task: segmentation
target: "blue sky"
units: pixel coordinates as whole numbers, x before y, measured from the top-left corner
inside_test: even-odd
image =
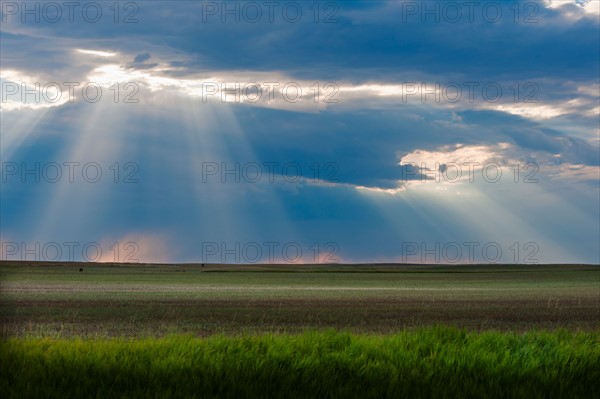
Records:
[[[83,2],[72,11],[62,3],[2,2],[0,53],[2,91],[0,228],[3,259],[76,260],[167,262],[421,262],[600,263],[600,217],[600,7],[597,1],[479,1],[470,9],[464,2],[398,1],[266,2],[137,1],[115,2]]]

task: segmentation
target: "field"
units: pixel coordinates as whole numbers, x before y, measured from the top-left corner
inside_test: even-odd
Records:
[[[479,266],[335,265],[290,266],[42,264],[4,263],[0,266],[0,313],[2,329],[0,397],[43,397],[122,397],[266,397],[595,397],[600,391],[600,267],[582,265],[483,265]]]
[[[391,333],[404,329],[442,324],[474,330],[526,331],[532,329],[600,330],[600,268],[592,266],[489,266],[452,267],[430,266],[253,266],[117,266],[89,265],[6,266],[0,267],[0,313],[2,320],[2,336],[53,336],[57,337],[106,336],[158,336],[175,333],[188,333],[204,336],[220,333],[229,334],[271,332],[298,332],[315,329],[332,328],[361,333]]]
[[[523,335],[492,333],[467,333],[446,328],[436,328],[381,337],[322,332],[299,335],[267,335],[239,338],[214,337],[202,340],[189,337],[175,337],[128,342],[120,340],[83,341],[53,340],[11,340],[0,347],[3,364],[0,374],[0,393],[5,397],[51,397],[55,398],[110,397],[217,397],[240,398],[248,397],[317,398],[453,397],[504,398],[597,397],[600,392],[600,349],[597,335],[586,333],[572,334],[530,333]]]

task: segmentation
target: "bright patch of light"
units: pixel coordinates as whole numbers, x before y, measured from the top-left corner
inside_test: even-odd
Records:
[[[548,8],[558,10],[565,18],[574,22],[586,16],[600,16],[600,1],[596,0],[545,0],[545,6]]]
[[[500,143],[496,145],[478,145],[468,146],[460,144],[452,146],[445,146],[436,151],[418,150],[411,152],[403,157],[399,165],[426,165],[427,169],[431,170],[436,164],[441,165],[453,163],[462,164],[468,162],[478,164],[473,166],[482,167],[485,163],[495,161],[501,158],[503,151],[512,147],[509,143]]]
[[[76,52],[83,54],[92,55],[102,57],[113,57],[117,55],[118,54],[114,52],[100,51],[96,50],[80,49],[76,49]]]
[[[390,189],[375,187],[355,186],[355,190],[361,191],[367,193],[383,194],[390,195],[396,195],[407,189],[405,187],[389,188]]]
[[[551,104],[529,103],[516,103],[502,104],[483,107],[485,108],[520,116],[531,119],[537,119],[539,120],[555,118],[563,115],[576,114],[593,117],[596,116],[597,101],[585,98],[575,98],[561,103]]]

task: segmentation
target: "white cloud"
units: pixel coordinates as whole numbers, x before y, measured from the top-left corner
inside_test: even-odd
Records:
[[[556,165],[548,170],[548,174],[555,177],[575,181],[588,181],[597,183],[600,182],[600,167],[587,165],[566,163],[564,164]]]
[[[514,83],[498,84],[504,92],[498,102],[485,101],[484,82],[475,88],[459,83],[442,84],[436,81],[436,77],[413,79],[409,76],[402,76],[403,82],[330,82],[314,79],[298,79],[279,71],[209,71],[198,73],[191,73],[181,68],[171,66],[171,62],[152,55],[153,63],[146,68],[136,68],[131,62],[135,55],[111,51],[76,48],[72,52],[78,56],[73,59],[79,67],[78,73],[84,77],[81,85],[92,82],[106,88],[112,87],[116,83],[135,83],[145,95],[167,93],[183,94],[206,102],[239,103],[244,105],[303,112],[317,112],[328,108],[337,107],[348,109],[385,107],[407,105],[423,108],[440,108],[454,110],[487,109],[517,115],[534,120],[546,120],[567,115],[594,117],[598,112],[598,93],[600,87],[595,81],[588,84],[565,82],[558,87],[560,98],[541,98],[536,102],[515,101],[511,87]],[[24,82],[27,87],[34,87],[35,82],[51,82],[53,77],[44,79],[14,69],[2,70],[2,78],[11,82]],[[38,101],[34,104],[27,101],[3,101],[2,110],[18,110],[22,108],[52,107],[66,104],[68,95],[58,102]],[[453,127],[458,127],[461,121],[452,121]],[[544,82],[549,85],[556,82]]]
[[[514,175],[516,166],[521,172],[525,171],[528,176],[545,175],[551,178],[580,182],[600,181],[600,166],[577,164],[564,161],[559,153],[554,155],[542,152],[527,152],[508,143],[499,143],[494,145],[467,145],[459,144],[451,146],[444,146],[434,150],[415,150],[403,156],[399,164],[403,166],[413,165],[421,172],[433,178],[419,181],[407,181],[407,188],[417,183],[447,183],[468,182],[472,172],[481,171],[484,167],[494,164],[499,166]],[[445,165],[448,167],[447,176],[440,177],[439,169]],[[533,167],[537,167],[537,171],[533,171]],[[537,166],[528,166],[533,163]],[[520,176],[521,181],[524,176]]]
[[[83,54],[92,55],[102,57],[113,57],[117,55],[117,53],[113,52],[101,51],[97,50],[81,49],[76,49],[76,52]]]
[[[356,186],[354,187],[356,190],[368,193],[384,194],[389,195],[397,195],[402,192],[406,190],[406,186],[402,185],[401,186],[394,188],[367,187],[363,186]]]
[[[594,84],[585,85],[579,86],[577,88],[577,92],[596,98],[600,98],[600,84],[596,83]],[[600,1],[597,3],[600,4]]]
[[[558,10],[567,18],[573,20],[578,20],[585,16],[596,16],[600,15],[600,1],[596,0],[545,0],[544,3],[547,8]]]
[[[59,83],[43,79],[39,76],[29,74],[12,69],[4,69],[0,71],[0,110],[5,111],[17,111],[23,109],[40,109],[60,106],[69,101],[69,95],[65,93]]]
[[[436,164],[440,165],[454,163],[462,164],[467,163],[478,163],[477,168],[481,168],[482,165],[489,162],[506,162],[503,158],[503,153],[512,147],[509,143],[501,143],[494,145],[467,145],[459,144],[451,146],[444,146],[434,151],[422,150],[417,150],[403,156],[399,165],[410,165],[408,164],[426,165],[427,169],[432,170]]]

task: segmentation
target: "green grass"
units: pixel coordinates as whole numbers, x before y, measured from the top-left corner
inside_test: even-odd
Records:
[[[328,331],[290,335],[216,336],[202,339],[189,336],[170,336],[158,339],[52,339],[46,338],[10,339],[0,344],[0,398],[36,397],[55,398],[168,397],[293,398],[304,397],[327,398],[441,397],[516,398],[591,398],[600,396],[600,343],[598,334],[591,332],[530,332],[523,334],[491,332],[478,333],[444,327],[433,327],[386,336],[343,333]]]

